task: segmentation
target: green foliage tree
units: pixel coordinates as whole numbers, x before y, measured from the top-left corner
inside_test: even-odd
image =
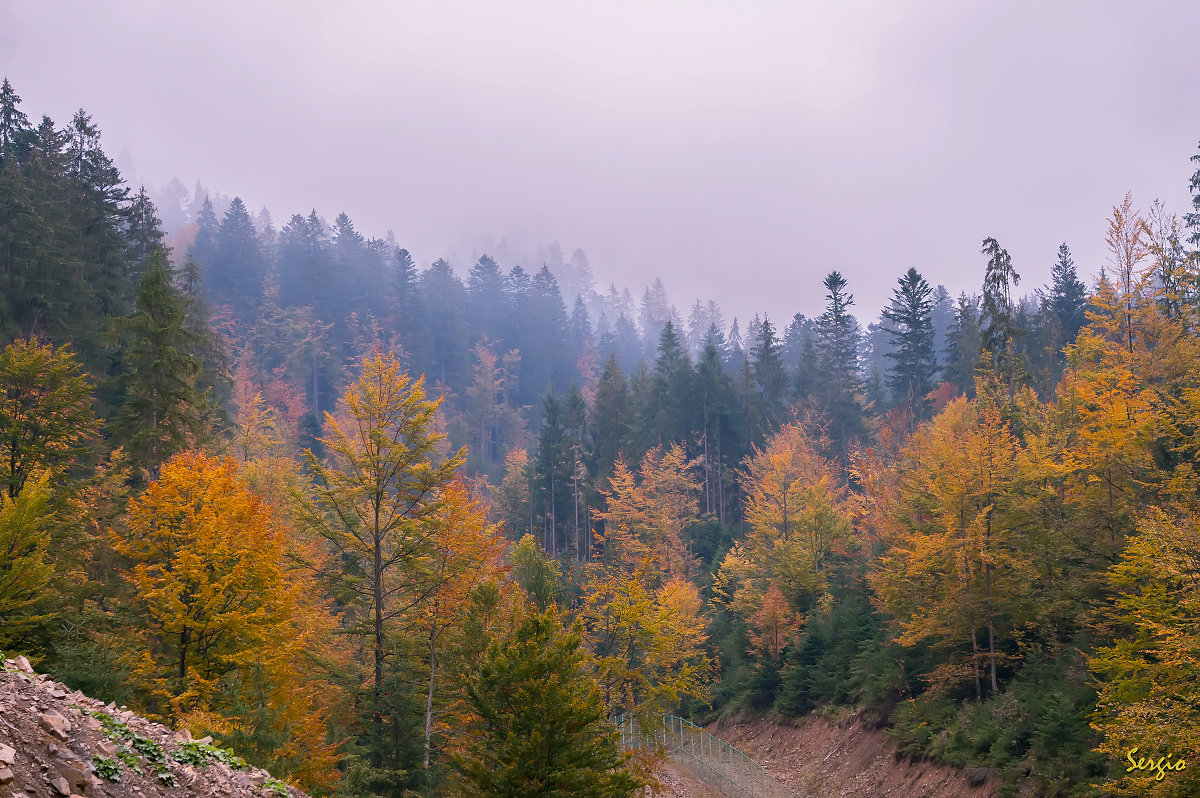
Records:
[[[851,444],[866,432],[858,358],[861,335],[860,327],[848,310],[853,304],[853,296],[846,291],[847,282],[839,272],[833,271],[823,280],[826,291],[826,308],[817,321],[817,351],[821,381],[816,387],[819,406],[830,422],[829,434],[837,451],[844,456]]]
[[[882,315],[893,326],[886,329],[895,350],[886,354],[894,363],[888,373],[886,381],[894,400],[906,408],[912,418],[921,420],[928,415],[928,395],[934,386],[934,378],[938,370],[934,341],[934,332],[931,311],[933,290],[915,268],[910,268],[898,282],[898,287],[894,289],[892,304],[883,310]]]
[[[526,609],[519,612],[511,629],[492,640],[467,686],[467,696],[474,713],[465,750],[454,758],[461,795],[521,798],[528,796],[556,796],[560,798],[625,798],[642,785],[624,766],[615,729],[607,717],[599,686],[586,671],[580,629],[564,630],[553,607],[543,612]]]
[[[113,426],[118,439],[126,444],[133,464],[155,477],[161,464],[174,454],[206,440],[210,436],[213,409],[208,397],[198,386],[204,368],[201,359],[191,353],[198,344],[197,335],[187,328],[188,302],[172,285],[170,269],[161,250],[152,255],[149,267],[140,285],[134,314],[113,320],[113,328],[121,347],[123,372],[116,380],[121,396],[121,405]]]

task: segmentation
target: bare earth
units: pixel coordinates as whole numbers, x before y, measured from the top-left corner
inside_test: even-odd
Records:
[[[965,772],[947,766],[896,760],[894,746],[883,731],[869,729],[853,719],[842,725],[823,717],[810,716],[794,727],[763,720],[707,728],[710,732],[731,743],[753,758],[793,791],[796,798],[972,798],[991,798],[995,793],[994,782],[972,787]],[[665,765],[658,774],[666,789],[658,794],[670,798],[708,798],[720,795],[673,765]]]

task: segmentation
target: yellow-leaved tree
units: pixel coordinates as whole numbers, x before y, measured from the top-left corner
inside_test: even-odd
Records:
[[[1177,502],[1145,512],[1118,563],[1108,570],[1109,585],[1115,592],[1113,619],[1119,635],[1091,658],[1091,669],[1102,679],[1099,702],[1092,726],[1104,737],[1100,747],[1115,763],[1105,788],[1110,795],[1182,798],[1200,794],[1200,771],[1193,766],[1200,761],[1200,659],[1200,631],[1196,620],[1200,615],[1200,518],[1193,509]],[[1187,766],[1160,779],[1155,768],[1130,768],[1129,752],[1133,749],[1133,761],[1169,757],[1171,765],[1182,759]]]
[[[690,577],[695,565],[687,538],[687,528],[697,519],[700,484],[691,475],[683,450],[675,444],[664,452],[656,449],[647,454],[637,475],[618,460],[607,494],[607,510],[596,514],[605,522],[596,560],[583,566],[583,583],[578,616],[584,626],[584,639],[610,714],[635,714],[648,725],[686,696],[704,699],[709,694],[712,663],[705,650],[707,621],[699,591]]]
[[[721,564],[714,586],[717,601],[746,622],[752,643],[777,660],[799,626],[802,614],[811,608],[825,591],[825,563],[830,554],[845,543],[851,531],[845,486],[838,480],[833,463],[820,454],[817,444],[800,423],[787,424],[761,449],[756,448],[746,461],[741,484],[746,495],[746,520],[751,529],[745,540],[734,545]]]
[[[977,697],[982,697],[985,678],[994,694],[998,689],[998,662],[1003,655],[999,641],[1027,617],[1033,568],[1021,513],[1012,506],[1018,491],[1018,445],[994,402],[982,399],[976,404],[959,398],[913,436],[898,462],[898,499],[891,503],[891,514],[874,520],[888,547],[870,577],[879,608],[893,617],[901,630],[897,641],[909,647],[924,642],[942,652],[943,662],[932,677],[936,687],[973,683]]]

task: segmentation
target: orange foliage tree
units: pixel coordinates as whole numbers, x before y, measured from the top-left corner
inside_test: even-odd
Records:
[[[144,494],[130,502],[127,525],[112,531],[112,546],[131,563],[123,574],[134,589],[135,605],[145,624],[130,637],[132,669],[143,689],[149,712],[198,730],[207,730],[233,741],[249,757],[314,786],[331,787],[337,749],[325,740],[328,724],[338,693],[313,670],[314,660],[328,654],[335,619],[315,597],[315,586],[303,573],[288,568],[285,528],[272,510],[239,475],[236,462],[189,450],[168,460]]]

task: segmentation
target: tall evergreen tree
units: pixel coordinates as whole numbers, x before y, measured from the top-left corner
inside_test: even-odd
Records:
[[[989,365],[1000,380],[1007,385],[1010,399],[1015,395],[1016,383],[1023,372],[1018,346],[1019,329],[1016,322],[1016,309],[1012,297],[1013,288],[1019,284],[1020,277],[1013,267],[1010,256],[993,237],[984,239],[981,252],[989,258],[984,277],[980,321],[982,346],[989,359]]]
[[[539,433],[536,469],[540,500],[540,513],[544,520],[544,550],[552,556],[556,556],[560,549],[567,519],[571,516],[571,498],[572,474],[569,443],[563,424],[563,404],[550,390],[543,398],[542,422]]]
[[[205,281],[210,294],[218,304],[230,303],[239,315],[248,318],[259,305],[268,262],[262,252],[256,229],[244,204],[239,197],[235,197],[221,222],[216,235],[216,257]]]
[[[0,84],[0,159],[8,157],[16,157],[28,144],[31,138],[32,128],[26,114],[20,108],[21,100],[6,76]]]
[[[914,420],[923,420],[928,411],[927,395],[933,390],[937,367],[931,311],[933,290],[915,268],[909,268],[894,290],[892,304],[882,312],[883,318],[892,324],[887,330],[894,349],[886,355],[894,362],[887,375],[886,384],[892,393],[893,399],[905,407]]]
[[[975,396],[975,375],[980,359],[982,344],[977,304],[974,297],[969,297],[963,292],[959,297],[954,312],[954,322],[948,333],[948,346],[945,353],[946,358],[945,377],[958,394],[964,394],[970,398]]]
[[[114,321],[114,329],[121,345],[123,374],[117,379],[122,402],[114,426],[118,439],[127,446],[132,464],[145,470],[152,478],[156,477],[160,466],[174,454],[207,439],[210,430],[211,404],[198,385],[204,366],[200,358],[191,354],[197,344],[196,335],[187,329],[188,302],[173,286],[169,268],[161,250],[151,256],[150,265],[140,285],[133,314]]]
[[[612,474],[613,467],[628,444],[630,432],[629,399],[627,382],[621,371],[616,353],[610,353],[597,384],[590,424],[593,444],[591,473],[598,483]]]
[[[860,327],[848,310],[853,304],[853,296],[846,291],[847,282],[839,272],[833,271],[823,280],[826,291],[826,308],[817,321],[816,349],[821,380],[815,388],[818,402],[830,425],[830,435],[837,452],[844,456],[853,442],[865,433],[864,412],[861,381],[859,375],[858,352],[862,335]]]
[[[1069,246],[1064,242],[1059,246],[1057,262],[1052,266],[1052,281],[1048,296],[1050,307],[1058,323],[1064,345],[1075,340],[1081,328],[1086,324],[1087,288],[1078,278]]]
[[[143,185],[134,197],[128,212],[126,233],[127,247],[126,260],[127,264],[126,281],[133,286],[138,286],[146,270],[151,254],[164,246],[164,235],[158,214]]]
[[[466,749],[454,760],[463,793],[488,798],[534,797],[627,798],[640,785],[624,767],[614,728],[607,716],[600,689],[586,667],[580,628],[564,631],[553,608],[543,612],[521,609],[512,628],[489,643],[466,689],[473,719]]]
[[[760,441],[777,429],[786,421],[788,407],[789,381],[783,361],[782,346],[776,337],[774,328],[768,318],[764,318],[759,326],[751,354],[751,367],[756,387],[756,406],[753,411],[754,423],[752,434],[754,441]]]
[[[665,445],[682,440],[690,430],[690,413],[693,376],[691,362],[677,335],[674,323],[669,318],[662,328],[654,371],[649,437],[653,445]]]

